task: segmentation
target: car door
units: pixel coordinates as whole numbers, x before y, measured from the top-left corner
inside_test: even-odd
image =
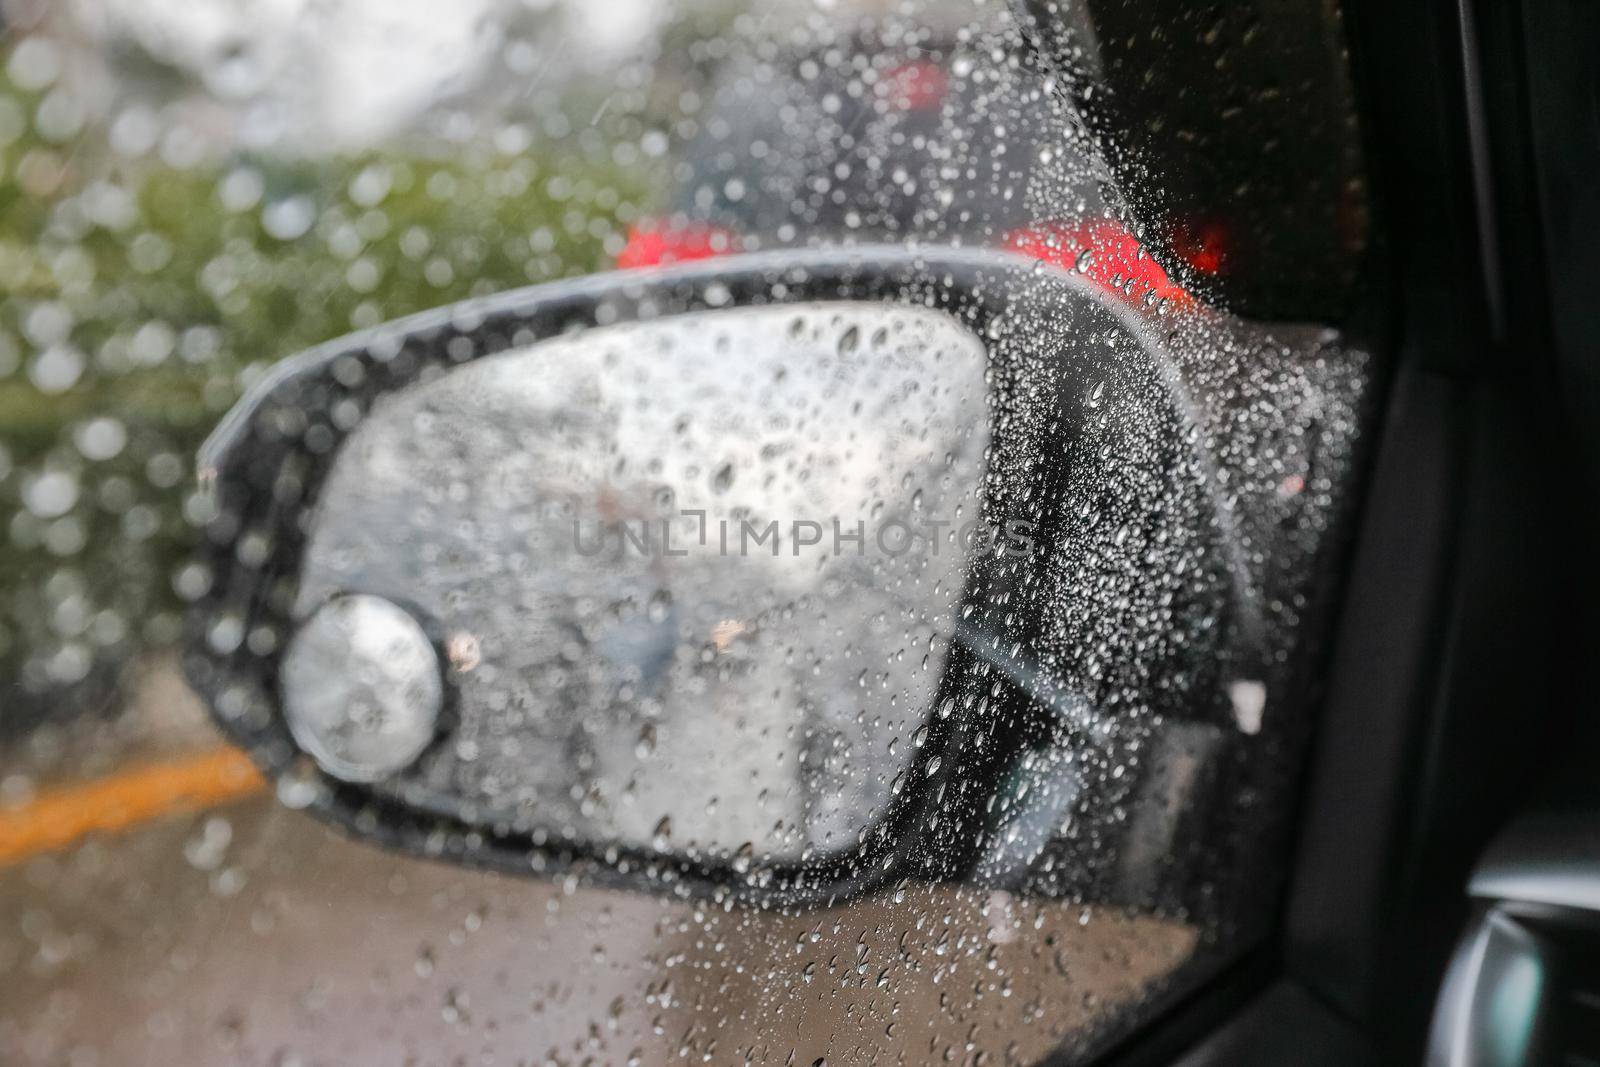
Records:
[[[1511,668],[1550,656],[1537,624],[1488,639],[1495,613],[1541,618],[1539,495],[1561,468],[1534,427],[1545,383],[1495,361],[1520,323],[1502,306],[1463,22],[1366,5],[647,0],[179,7],[88,1],[7,7],[0,119],[0,456],[3,712],[0,722],[0,1058],[17,1063],[1385,1063],[1419,1058],[1448,949],[1467,919],[1460,887],[1543,735],[1489,743],[1491,705],[1532,688]]]

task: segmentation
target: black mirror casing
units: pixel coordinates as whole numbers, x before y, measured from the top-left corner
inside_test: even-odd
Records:
[[[205,537],[212,586],[191,614],[186,671],[222,726],[280,785],[280,796],[359,836],[401,850],[514,873],[576,873],[601,884],[775,906],[847,899],[888,883],[954,877],[980,869],[998,783],[1023,751],[1086,712],[1016,661],[1051,597],[1031,569],[999,556],[973,566],[967,602],[1006,605],[1004,612],[977,611],[953,644],[935,700],[953,714],[928,714],[928,734],[904,783],[870,831],[846,852],[794,862],[749,855],[678,853],[563,837],[535,825],[488,821],[471,804],[417,804],[404,786],[383,790],[339,781],[320,770],[295,744],[282,715],[277,664],[289,633],[307,519],[342,442],[378,398],[468,362],[598,326],[739,307],[865,301],[943,310],[992,345],[1013,345],[1017,355],[990,363],[996,390],[1057,390],[1047,418],[1028,424],[996,404],[998,459],[1038,475],[1035,486],[997,485],[989,490],[1000,517],[1026,515],[1045,539],[1061,537],[1074,520],[1064,513],[1075,423],[1099,404],[1109,375],[1135,382],[1156,434],[1193,453],[1195,417],[1161,349],[1161,318],[1118,306],[1080,277],[1000,253],[864,249],[755,255],[657,272],[612,274],[547,285],[440,309],[331,342],[278,365],[221,424],[200,455],[200,478],[212,490],[215,512]],[[1224,650],[1258,646],[1263,623],[1242,562],[1230,557],[1227,511],[1201,501],[1209,571],[1195,580],[1206,647],[1182,650],[1206,666],[1177,675],[1216,694],[1220,672],[1252,656]],[[1215,705],[1173,692],[1169,714],[1225,714]],[[441,662],[448,661],[443,628],[416,610]],[[1117,872],[1085,864],[1084,877],[1112,881]],[[449,732],[452,710],[448,684],[440,737]]]

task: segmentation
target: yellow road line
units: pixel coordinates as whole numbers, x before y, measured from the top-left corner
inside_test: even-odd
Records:
[[[65,848],[90,833],[114,833],[172,812],[201,809],[245,796],[265,788],[264,780],[244,752],[231,748],[219,748],[180,760],[144,766],[95,781],[47,790],[15,808],[0,807],[0,866],[16,863],[40,853]]]

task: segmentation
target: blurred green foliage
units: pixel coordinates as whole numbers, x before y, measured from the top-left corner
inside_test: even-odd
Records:
[[[642,178],[588,152],[537,150],[510,157],[486,147],[464,146],[450,158],[421,158],[390,151],[314,160],[233,158],[187,169],[118,158],[90,129],[53,141],[41,134],[40,96],[0,85],[0,217],[0,539],[0,735],[43,712],[101,697],[128,653],[174,640],[181,616],[180,573],[194,539],[192,454],[213,423],[265,364],[360,327],[452,301],[604,267],[643,193]],[[109,458],[101,446],[120,432],[126,442]],[[40,476],[58,474],[50,493],[38,493]],[[58,514],[65,484],[72,504]]]

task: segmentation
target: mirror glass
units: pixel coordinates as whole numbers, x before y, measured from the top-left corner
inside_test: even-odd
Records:
[[[730,309],[592,329],[468,363],[382,398],[340,449],[312,517],[295,610],[303,634],[348,629],[352,594],[399,604],[437,641],[447,696],[434,743],[379,789],[535,832],[677,852],[800,860],[852,849],[912,768],[958,622],[969,558],[999,541],[983,520],[982,489],[990,440],[985,345],[943,312],[862,302]],[[373,671],[374,701],[351,700],[349,730],[393,733],[395,751],[417,722],[396,702],[414,658],[377,652],[369,665],[337,653],[299,656],[338,678],[304,668],[280,679],[292,714],[296,687],[351,686],[346,672]]]

